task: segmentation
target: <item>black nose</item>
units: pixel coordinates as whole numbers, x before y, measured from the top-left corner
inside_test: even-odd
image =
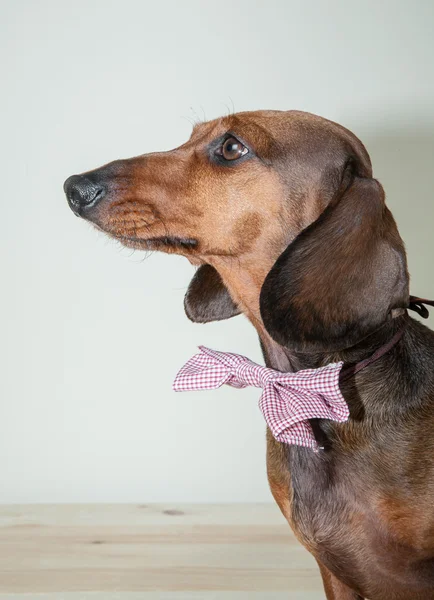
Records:
[[[64,190],[69,204],[72,210],[77,213],[88,207],[93,206],[105,196],[106,190],[103,185],[92,181],[83,175],[73,175],[66,180],[64,184]]]

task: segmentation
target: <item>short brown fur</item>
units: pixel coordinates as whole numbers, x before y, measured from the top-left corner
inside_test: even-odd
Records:
[[[404,246],[393,219],[384,202],[383,189],[373,178],[369,156],[361,142],[344,127],[316,116],[299,112],[260,111],[233,115],[195,126],[190,140],[175,150],[118,161],[82,176],[104,185],[105,197],[97,204],[73,209],[130,248],[163,250],[184,255],[199,268],[185,299],[189,318],[202,322],[231,317],[242,311],[257,329],[267,365],[284,372],[319,366],[341,359],[350,365],[368,356],[405,326],[403,339],[382,358],[341,385],[352,416],[347,423],[311,422],[325,449],[317,454],[307,449],[282,445],[267,433],[267,469],[271,490],[279,507],[300,540],[318,560],[328,600],[434,600],[434,334],[401,310],[409,306],[408,276]],[[230,134],[249,149],[247,156],[224,164],[215,152]]]

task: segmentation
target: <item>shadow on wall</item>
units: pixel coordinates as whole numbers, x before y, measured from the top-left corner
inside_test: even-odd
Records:
[[[434,128],[424,132],[416,129],[405,131],[383,131],[374,137],[367,136],[361,137],[371,157],[374,175],[382,184],[386,193],[386,201],[396,220],[402,237],[406,245],[411,282],[410,289],[413,295],[434,299],[434,238],[433,234],[434,216],[434,183],[433,179],[434,163]],[[431,308],[429,321],[423,321],[434,329],[434,309]]]

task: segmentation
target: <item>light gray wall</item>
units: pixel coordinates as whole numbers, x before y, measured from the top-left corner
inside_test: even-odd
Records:
[[[272,0],[171,1],[2,1],[1,36],[4,41],[1,102],[2,268],[2,361],[0,419],[0,502],[126,501],[269,501],[265,472],[264,424],[256,406],[258,392],[226,389],[211,393],[177,395],[170,390],[174,374],[200,343],[261,358],[255,333],[243,317],[207,326],[192,325],[183,314],[183,296],[194,269],[182,258],[153,254],[148,260],[116,245],[73,216],[65,202],[61,186],[66,177],[117,158],[176,147],[189,136],[192,118],[213,118],[230,110],[298,108],[320,114],[350,127],[366,144],[408,247],[413,293],[434,297],[433,242],[434,74],[433,3],[368,0],[364,2]]]

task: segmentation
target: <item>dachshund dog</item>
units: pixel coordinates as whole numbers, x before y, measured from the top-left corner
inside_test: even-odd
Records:
[[[386,205],[382,185],[372,177],[371,159],[362,143],[347,129],[331,121],[303,112],[258,111],[235,114],[195,126],[188,142],[173,150],[114,162],[85,174],[72,176],[64,183],[70,209],[131,249],[158,250],[183,255],[198,268],[185,296],[185,311],[192,321],[204,323],[244,313],[257,330],[267,366],[285,372],[317,367],[342,360],[350,366],[370,356],[403,329],[401,340],[377,360],[341,383],[341,389],[351,413],[346,423],[318,419],[310,423],[323,448],[319,451],[279,443],[267,431],[267,472],[273,497],[301,543],[315,556],[321,572],[328,600],[434,600],[434,333],[406,313],[411,303],[405,249],[393,218]]]

